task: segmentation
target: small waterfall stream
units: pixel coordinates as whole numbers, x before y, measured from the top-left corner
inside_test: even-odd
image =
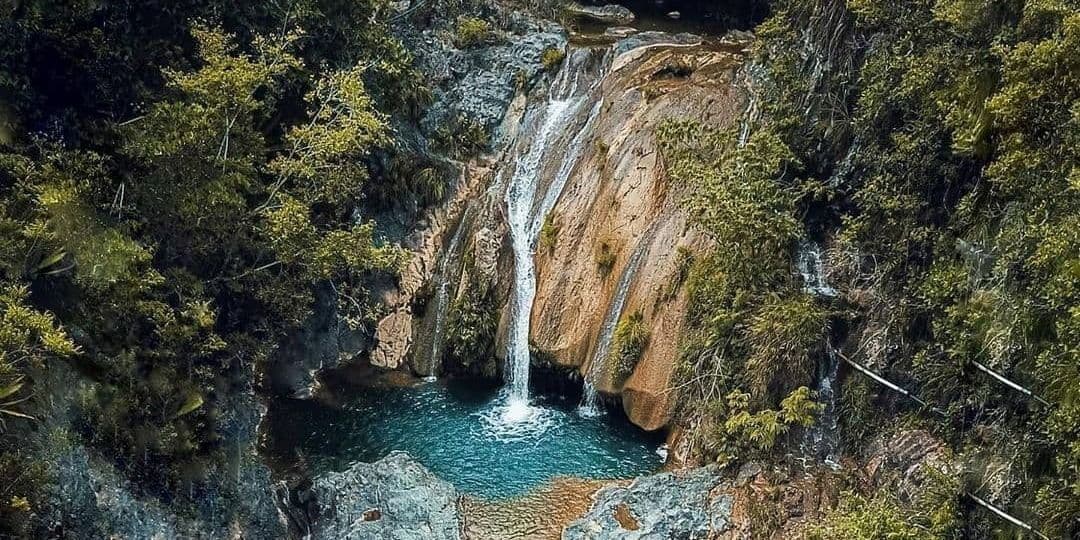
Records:
[[[802,241],[799,246],[796,265],[804,281],[804,288],[806,292],[816,295],[830,297],[836,296],[837,292],[828,283],[824,275],[823,259],[820,246],[812,241]]]
[[[819,416],[817,421],[805,434],[803,444],[805,453],[822,460],[826,464],[834,468],[838,467],[839,433],[838,425],[837,398],[835,387],[838,372],[839,360],[831,345],[828,349],[828,362],[822,366],[818,378],[818,384],[816,388],[818,401],[824,403],[825,408]]]
[[[611,351],[613,336],[624,308],[631,286],[651,243],[658,223],[653,223],[639,239],[630,257],[619,278],[616,290],[602,324],[596,348],[584,379],[584,391],[583,400],[579,411],[584,415],[599,415],[602,411],[597,386],[599,378],[603,375],[603,368]]]
[[[508,385],[508,402],[502,421],[510,423],[519,422],[533,416],[529,406],[528,383],[530,362],[529,329],[536,286],[534,253],[544,215],[553,208],[574,166],[581,155],[591,125],[601,108],[594,95],[610,62],[610,51],[585,48],[571,48],[560,71],[550,86],[546,103],[526,115],[526,124],[536,126],[531,140],[523,152],[517,157],[506,194],[507,214],[514,257],[514,277],[505,375]],[[544,185],[545,164],[559,163],[559,167],[543,195],[539,193]],[[588,115],[581,114],[591,102]]]
[[[432,334],[430,355],[425,380],[434,381],[442,356],[442,349],[445,339],[445,329],[450,300],[450,291],[451,279],[457,272],[451,272],[451,265],[459,256],[459,250],[473,207],[468,205],[462,214],[444,254],[440,259],[434,276],[435,286],[435,296],[434,301],[435,317]]]
[[[827,348],[827,362],[819,366],[818,381],[816,388],[817,400],[825,406],[816,423],[805,432],[802,443],[802,450],[804,454],[821,460],[831,467],[838,467],[839,439],[836,384],[839,364],[839,359],[830,344]],[[817,296],[830,298],[837,296],[837,291],[829,285],[825,276],[823,256],[819,245],[810,241],[804,241],[799,244],[796,262],[797,267],[804,281],[804,291]]]

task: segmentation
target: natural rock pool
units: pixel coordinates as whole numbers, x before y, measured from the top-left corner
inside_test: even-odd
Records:
[[[290,400],[276,404],[269,415],[271,440],[268,451],[287,460],[301,456],[313,474],[343,470],[356,461],[373,462],[396,450],[407,452],[436,474],[454,484],[461,492],[488,500],[519,496],[553,478],[566,476],[591,479],[629,478],[657,470],[663,462],[657,451],[662,441],[644,432],[615,413],[592,418],[577,414],[578,396],[536,395],[526,420],[508,424],[500,389],[465,380],[433,382],[411,387],[368,388],[341,407],[331,407],[309,400]]]

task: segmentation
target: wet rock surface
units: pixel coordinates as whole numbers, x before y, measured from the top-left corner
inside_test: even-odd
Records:
[[[742,60],[737,54],[691,46],[697,37],[645,32],[617,42],[610,53],[612,65],[598,92],[604,103],[582,145],[580,155],[551,214],[559,229],[554,247],[536,253],[537,285],[530,334],[534,349],[558,366],[578,368],[605,397],[618,396],[631,422],[652,431],[668,424],[673,406],[672,378],[678,353],[677,341],[689,302],[682,281],[680,252],[692,254],[708,249],[708,241],[690,225],[686,211],[678,205],[680,186],[670,183],[655,134],[663,121],[690,117],[712,126],[728,126],[742,109],[742,97],[733,82],[733,70]],[[604,365],[591,366],[612,325],[604,324],[622,299],[620,318],[640,311],[649,331],[650,341],[629,376],[624,372],[616,374],[611,357],[599,359]],[[607,274],[598,271],[597,254],[606,247],[615,257]],[[638,266],[630,264],[639,250],[643,255]],[[630,273],[625,289],[621,284],[628,269]],[[555,164],[544,175],[555,176]]]
[[[325,474],[314,479],[311,489],[318,507],[318,515],[311,530],[313,539],[346,539],[429,540],[458,539],[460,527],[457,491],[449,483],[437,477],[422,465],[403,452],[394,452],[374,463],[356,463],[344,471]]]
[[[415,55],[418,68],[425,74],[432,89],[432,102],[420,119],[395,125],[400,140],[417,152],[442,160],[440,142],[456,129],[476,125],[490,137],[489,149],[498,149],[516,130],[515,103],[519,113],[526,93],[547,70],[541,59],[546,51],[566,49],[568,39],[563,27],[493,3],[484,19],[496,22],[493,39],[483,46],[459,48],[454,42],[453,18],[437,17],[430,27],[419,29],[405,23],[396,29],[405,46]],[[447,180],[449,193],[445,202],[426,211],[401,241],[401,245],[413,253],[407,268],[403,271],[395,300],[389,303],[389,313],[379,324],[371,361],[379,366],[397,368],[411,358],[414,371],[425,374],[442,371],[431,359],[414,356],[432,350],[429,338],[435,313],[448,307],[423,300],[425,310],[415,311],[427,284],[431,283],[456,227],[469,205],[477,206],[465,234],[463,252],[480,267],[473,272],[485,286],[496,287],[495,264],[502,236],[491,231],[500,228],[497,214],[501,197],[487,190],[490,179],[490,156],[478,156],[466,163],[452,162],[460,177]],[[445,293],[450,301],[458,297],[463,285],[453,280]],[[481,370],[493,374],[493,365]]]
[[[564,8],[567,14],[580,20],[603,24],[620,25],[626,25],[633,22],[636,18],[633,12],[629,9],[623,6],[616,4],[611,4],[600,6],[585,5],[573,3]]]
[[[663,473],[638,478],[628,486],[609,486],[597,492],[593,505],[583,517],[567,526],[562,535],[563,540],[662,539],[705,538],[722,533],[732,527],[730,522],[733,500],[723,489],[724,484],[718,469],[714,467],[702,467],[695,469]]]

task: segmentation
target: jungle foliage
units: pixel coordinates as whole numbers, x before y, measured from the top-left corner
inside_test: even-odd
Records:
[[[410,57],[381,21],[382,1],[192,2],[15,2],[0,8],[0,351],[0,448],[4,470],[37,468],[18,440],[46,406],[42,385],[50,368],[64,361],[94,382],[77,396],[78,437],[102,450],[130,477],[152,491],[195,495],[202,479],[222,471],[223,405],[238,390],[255,385],[254,370],[283,336],[295,330],[313,312],[315,287],[329,285],[336,293],[338,314],[352,326],[370,325],[379,312],[365,290],[373,276],[397,273],[404,252],[380,239],[360,213],[372,187],[366,165],[372,153],[391,144],[389,114],[409,110],[424,93]],[[12,482],[0,487],[4,509],[0,533],[16,533],[36,503],[33,483]]]
[[[708,404],[741,388],[758,407],[772,407],[783,393],[769,384],[806,384],[805,371],[819,360],[830,339],[851,358],[901,385],[941,412],[936,414],[856,373],[846,374],[841,400],[851,452],[868,438],[893,430],[896,415],[918,414],[922,426],[950,443],[966,467],[955,493],[976,493],[991,479],[988,461],[1005,460],[1020,484],[992,501],[1053,538],[1080,535],[1080,300],[1080,20],[1080,5],[1073,0],[991,1],[776,0],[771,17],[760,26],[748,78],[760,101],[738,131],[715,132],[689,122],[673,122],[659,131],[674,177],[691,188],[686,204],[699,225],[718,242],[716,255],[699,257],[691,274],[691,295],[701,308],[690,315],[691,332],[685,341],[683,388]],[[973,504],[964,505],[957,531],[937,533],[887,500],[850,500],[822,537],[924,538],[1005,533],[1011,526]],[[841,293],[832,307],[806,297],[790,282],[793,239],[803,235],[826,240],[829,283]]]

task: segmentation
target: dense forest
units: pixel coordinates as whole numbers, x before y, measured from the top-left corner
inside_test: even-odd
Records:
[[[77,396],[79,436],[100,449],[139,482],[158,493],[187,492],[222,462],[220,406],[236,389],[258,384],[252,373],[284,335],[303,321],[314,308],[316,284],[330,284],[346,320],[356,325],[369,324],[377,309],[365,293],[365,280],[379,273],[394,273],[405,257],[398,249],[378,240],[360,208],[378,187],[368,181],[365,158],[389,144],[388,113],[413,107],[424,94],[405,50],[387,34],[377,3],[343,1],[271,3],[161,2],[28,2],[6,6],[0,22],[0,115],[2,151],[0,155],[0,269],[0,376],[4,529],[15,532],[39,504],[35,448],[25,446],[24,429],[51,429],[35,420],[47,399],[36,386],[61,361],[96,381],[91,392]]]
[[[761,95],[760,113],[743,119],[753,125],[733,132],[710,132],[691,121],[669,123],[661,134],[675,176],[694,187],[686,203],[699,223],[716,241],[717,250],[694,264],[689,280],[695,300],[707,309],[694,313],[682,368],[696,398],[683,408],[707,411],[703,444],[722,461],[774,452],[779,435],[808,419],[806,397],[797,387],[813,384],[814,358],[824,347],[895,384],[899,392],[859,373],[845,379],[840,420],[847,445],[857,448],[872,435],[902,426],[923,426],[949,441],[964,469],[899,507],[894,494],[845,501],[833,523],[819,533],[826,538],[976,538],[989,536],[1003,524],[964,495],[991,481],[995,466],[1015,471],[1026,480],[1016,491],[1013,511],[1053,538],[1080,535],[1080,228],[1080,5],[1070,1],[787,1],[774,2],[772,17],[758,27],[754,58]],[[841,292],[833,303],[813,299],[792,279],[795,241],[805,235],[828,242],[829,282]]]
[[[709,460],[727,464],[780,457],[787,432],[813,424],[820,408],[811,392],[818,358],[832,354],[846,362],[840,419],[847,449],[855,455],[877,434],[903,426],[924,428],[946,441],[963,469],[914,494],[848,492],[828,520],[810,533],[822,538],[980,538],[1017,532],[971,497],[1003,467],[1023,483],[1009,488],[1008,513],[1055,539],[1080,536],[1080,4],[1075,0],[774,0],[756,35],[745,72],[754,101],[737,129],[713,130],[692,119],[671,120],[658,133],[671,176],[690,193],[682,202],[717,249],[686,257],[685,282],[694,304],[680,353],[681,418]],[[397,172],[384,164],[399,150],[392,118],[413,118],[431,95],[409,52],[391,33],[389,4],[380,0],[69,2],[23,0],[0,6],[0,535],[31,536],[49,474],[39,461],[44,437],[78,439],[111,459],[140,488],[183,508],[225,464],[223,415],[231,397],[264,384],[258,375],[277,345],[320,309],[322,293],[349,326],[371,329],[384,308],[369,291],[374,280],[394,279],[409,254],[379,233],[373,215],[402,196],[432,204],[444,196],[445,182],[431,167]],[[793,265],[803,237],[825,245],[832,298],[805,293]],[[60,364],[92,383],[73,397],[75,418],[50,426]],[[469,126],[446,137],[466,153],[484,149],[488,136]],[[466,18],[459,31],[462,41],[483,39],[484,21]]]

